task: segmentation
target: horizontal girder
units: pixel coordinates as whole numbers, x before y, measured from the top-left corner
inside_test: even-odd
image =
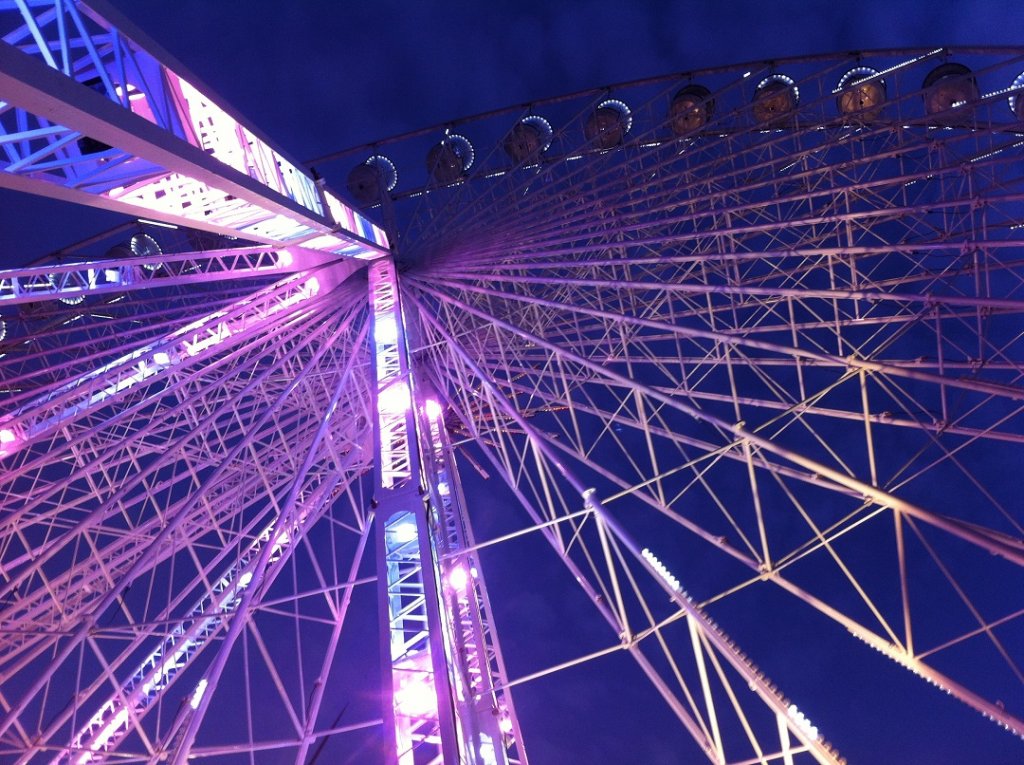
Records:
[[[0,165],[1,186],[274,244],[300,244],[352,257],[372,257],[387,249],[383,232],[352,210],[269,143],[197,87],[195,78],[177,73],[164,62],[168,57],[113,9],[98,3],[37,4],[18,1],[15,8],[0,9]]]

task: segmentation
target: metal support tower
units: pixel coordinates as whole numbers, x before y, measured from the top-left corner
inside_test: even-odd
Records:
[[[408,350],[409,329],[403,311],[394,260],[385,257],[369,265],[369,282],[376,377],[377,445],[377,542],[381,605],[385,731],[394,729],[394,739],[388,742],[390,761],[406,765],[423,762],[494,765],[527,761],[522,755],[510,759],[510,752],[520,752],[514,710],[504,689],[507,684],[495,634],[488,623],[486,593],[482,576],[471,555],[459,555],[467,540],[467,526],[458,478],[444,429],[440,403],[426,394],[426,386],[414,376]]]

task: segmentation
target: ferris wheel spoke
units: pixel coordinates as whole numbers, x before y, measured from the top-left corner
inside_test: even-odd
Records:
[[[114,360],[78,378],[53,387],[33,402],[7,414],[2,420],[9,435],[4,448],[5,456],[29,444],[36,435],[50,432],[58,425],[108,401],[112,401],[135,386],[157,376],[174,365],[184,362],[188,364],[190,358],[226,341],[230,345],[249,334],[265,328],[268,320],[286,318],[296,306],[316,294],[307,281],[293,278],[257,295],[255,300],[245,299],[228,312],[219,311],[202,318],[158,341]]]
[[[211,698],[214,694],[234,645],[244,629],[254,602],[254,592],[267,584],[267,568],[273,560],[273,548],[268,545],[260,551],[252,572],[255,586],[242,592],[235,612],[228,621],[224,637],[204,677],[211,686],[209,696],[204,695],[194,707],[180,737],[175,737],[175,749],[172,754],[174,763],[184,762],[201,725]],[[304,477],[315,463],[319,446],[326,439],[331,421],[346,393],[346,387],[352,370],[350,365],[339,375],[334,393],[324,410],[322,421],[315,434],[295,480],[280,505],[274,533],[277,540],[293,537],[303,521],[300,499]],[[298,735],[301,731],[302,725],[288,701],[286,694],[281,696]],[[268,665],[274,667],[256,631],[250,627]],[[364,548],[367,536],[363,535],[359,548],[359,558]],[[277,688],[281,688],[280,678],[275,676]],[[358,569],[358,559],[354,565]]]
[[[134,562],[121,579],[105,592],[98,605],[81,619],[82,626],[71,631],[77,638],[61,640],[61,648],[57,655],[71,657],[75,645],[95,621],[115,600],[123,590],[130,583],[150,565],[146,558],[140,558]],[[173,533],[178,533],[190,515],[186,508],[200,500],[215,483],[211,483],[230,466],[233,459],[251,444],[244,440],[233,445],[225,455],[226,460],[211,473],[207,482],[189,497],[180,511],[167,514],[168,521],[151,540],[151,544],[156,550]],[[291,395],[299,395],[303,386],[309,386],[311,392],[321,387],[322,383],[314,372],[315,366],[326,356],[330,358],[331,341],[340,339],[348,330],[349,322],[341,321],[337,328],[327,335],[319,347],[312,354],[299,375],[282,386],[274,385],[270,389],[278,388],[281,392],[273,394],[280,401]],[[275,410],[272,406],[261,410],[250,428],[253,437],[260,441],[260,429],[269,426],[268,434],[275,432],[281,433],[282,445],[290,442],[274,421]],[[32,687],[42,687],[38,678],[23,699],[20,705],[24,709],[35,692]],[[48,682],[48,676],[41,678],[43,686]],[[349,391],[358,395],[357,386]],[[20,714],[15,706],[11,714]],[[285,470],[293,469],[286,462]],[[363,417],[363,428],[368,420]],[[55,660],[54,667],[61,662]],[[265,481],[265,477],[261,475],[260,480]]]
[[[1021,685],[1024,686],[1024,675],[1019,665],[1009,654],[1000,639],[994,634],[992,625],[983,617],[951,570],[912,519],[907,519],[907,524],[926,549],[929,556],[938,568],[961,602],[970,611],[971,617],[978,623],[978,628],[965,634],[961,639],[969,639],[983,633],[996,649]],[[953,645],[953,641],[945,643],[943,650]],[[1000,621],[1009,621],[1013,619],[1012,615]],[[938,650],[932,649],[931,654],[936,654]]]
[[[39,505],[37,501],[46,500],[46,491],[34,502],[25,504],[24,510],[29,514],[19,522],[23,529],[27,522],[44,524],[55,523],[57,528],[66,527],[71,533],[88,533],[90,526],[86,521],[92,516],[92,525],[103,523],[117,514],[123,514],[126,519],[136,513],[128,513],[128,508],[149,496],[159,496],[183,478],[190,484],[196,476],[205,474],[218,461],[199,457],[199,452],[190,457],[187,451],[178,450],[194,438],[206,439],[206,430],[219,419],[234,418],[232,404],[224,400],[206,412],[198,407],[192,410],[182,401],[174,403],[174,409],[193,415],[185,417],[174,441],[160,453],[166,456],[153,462],[133,480],[145,489],[141,494],[134,492],[132,482],[123,485],[99,510],[72,523],[64,517],[68,514],[66,485],[75,486],[75,481],[88,480],[89,470],[94,470],[97,464],[118,467],[113,457],[124,451],[123,465],[128,469],[136,464],[137,455],[148,451],[146,442],[135,445],[131,438],[120,443],[118,450],[106,447],[86,456],[82,465],[63,479],[54,481],[52,509],[47,509],[47,504]],[[43,547],[33,544],[30,558],[36,570],[45,559]],[[128,545],[135,545],[146,538],[128,534],[120,539]],[[146,524],[157,528],[160,522],[159,512],[156,518],[139,525],[138,531],[143,531]],[[223,511],[204,503],[210,518],[218,517]],[[230,480],[217,490],[222,494],[238,483]],[[183,461],[169,473],[162,466],[172,464],[175,459]],[[201,402],[211,405],[215,402],[205,402],[200,393],[190,404]],[[87,483],[84,488],[91,494],[98,490]],[[249,387],[255,389],[261,383],[261,375]],[[68,591],[75,593],[89,592],[89,587]],[[124,506],[119,498],[131,497]],[[81,455],[81,449],[72,452],[72,456]],[[105,533],[110,534],[114,530],[112,525]],[[98,495],[104,497],[106,489]]]
[[[622,557],[622,551],[601,532],[603,520],[596,520],[598,541],[591,540],[604,552],[586,553],[586,535],[596,524],[574,523],[575,532],[568,540],[552,531],[553,525],[542,518],[563,518],[570,507],[559,493],[552,491],[557,471],[549,465],[558,465],[565,472],[564,463],[547,450],[554,442],[547,442],[541,434],[520,419],[519,423],[524,432],[522,439],[534,455],[543,457],[537,464],[539,478],[548,477],[538,484],[512,469],[514,464],[522,465],[524,461],[519,459],[512,461],[502,458],[488,447],[486,438],[476,440],[494,465],[501,470],[533,518],[534,527],[548,532],[549,540],[570,567],[580,583],[591,582],[591,595],[599,605],[617,603],[617,608],[607,605],[606,618],[629,646],[628,650],[712,760],[721,748],[721,736],[716,737],[717,744],[712,742],[709,727],[714,727],[720,710],[716,711],[705,667],[700,682],[692,678],[689,684],[680,673],[680,666],[662,638],[659,627],[650,616],[650,608],[646,598],[636,585],[635,578]],[[759,757],[764,751],[747,719],[747,712],[739,702],[721,665],[717,663],[722,657],[707,644],[708,632],[703,631],[706,625],[693,626],[696,659],[702,663],[713,654],[719,680],[727,693],[726,707],[731,705]],[[638,647],[638,642],[657,634],[657,641],[671,668],[669,675],[675,677],[685,701],[679,699],[651,662]],[[636,606],[648,615],[649,628],[643,638],[634,633],[624,600],[624,580],[619,581],[619,574],[628,578],[631,594],[637,598]],[[494,406],[504,408],[504,414],[514,421],[520,417],[489,383],[483,382],[481,394],[488,395]],[[727,642],[728,647],[733,653],[728,660],[744,663],[741,669],[756,678],[759,674],[731,643]],[[704,710],[696,709],[695,697],[700,694],[690,690],[704,684],[704,701],[708,708]],[[816,761],[829,762],[830,752],[817,748]],[[583,493],[587,508],[593,510],[590,499],[592,491]],[[536,499],[530,502],[524,492],[535,493]],[[724,637],[716,628],[714,637],[724,641]],[[723,757],[715,761],[739,761]],[[745,685],[752,682],[748,676],[743,679]],[[580,559],[578,564],[569,563],[574,558]],[[539,511],[531,511],[529,507],[537,507]],[[812,741],[818,742],[816,732]],[[539,510],[547,505],[548,511]],[[712,722],[706,722],[708,714]]]
[[[200,394],[200,387],[196,392],[198,397],[190,402],[187,393],[171,400],[169,412],[174,429],[174,444],[184,445],[196,437],[192,429],[201,423],[207,423],[203,428],[225,417],[230,419],[238,416],[233,413],[237,405],[232,400],[230,395],[217,394],[212,400]],[[152,432],[154,423],[160,423],[160,418],[152,417],[144,420],[138,420],[140,439],[127,438],[115,445],[107,445],[100,433],[99,444],[104,444],[93,456],[102,464],[107,464],[120,470],[118,462],[123,460],[124,467],[130,466],[132,460],[137,459],[133,454],[143,453],[150,448],[146,439]],[[53,506],[54,518],[60,518],[66,514],[66,482],[87,478],[90,464],[95,464],[90,460],[76,469],[66,477],[53,483],[53,487],[50,494],[61,503]],[[133,484],[145,479],[147,474],[161,468],[164,463],[172,462],[179,454],[176,448],[165,450],[166,442],[162,442],[163,446],[159,451],[163,456],[150,464],[147,471],[143,471],[130,481],[120,487],[121,494],[131,495]],[[48,450],[51,454],[55,449],[72,448],[77,443],[89,443],[87,439],[97,426],[93,423],[87,421],[85,432],[76,433],[72,432],[65,442],[59,437],[50,445]],[[43,490],[32,498],[32,502],[24,502],[20,515],[23,516],[28,513],[39,515],[37,508],[46,508],[39,502],[47,502],[48,496],[47,491]],[[300,334],[296,334],[295,339],[300,341],[294,350],[289,350],[289,342],[284,343],[280,364],[289,364],[296,351],[303,347]],[[273,366],[257,377],[255,382],[246,383],[248,388],[254,388],[263,379],[268,379],[274,370]],[[257,344],[246,352],[256,359],[263,349]],[[198,451],[190,460],[199,458],[195,466],[200,470],[204,458]],[[34,471],[28,473],[21,480],[39,481]],[[242,365],[235,370],[229,373],[228,377],[237,376],[246,367]],[[208,411],[192,408],[197,401],[208,407]],[[125,458],[117,457],[118,451],[128,450]],[[242,358],[232,358],[235,354],[228,354],[228,360],[240,361]],[[44,512],[40,517],[44,522],[51,515]],[[19,490],[15,484],[13,497],[19,496]],[[205,438],[204,430],[199,430],[200,438]],[[216,373],[214,379],[220,381],[221,375]],[[179,470],[175,471],[187,478],[187,472],[183,473]],[[86,526],[78,525],[79,530],[85,530]],[[10,520],[15,520],[19,515],[15,514]],[[188,391],[190,386],[186,386],[182,391]],[[173,478],[166,486],[173,485]],[[159,484],[150,488],[155,491]],[[97,518],[105,517],[102,512]],[[244,393],[244,386],[238,393]],[[115,425],[121,424],[115,418]],[[36,550],[36,558],[40,551]],[[215,363],[212,367],[220,366]]]
[[[730,364],[734,363],[738,360],[742,363],[750,365],[754,369],[755,373],[763,373],[763,370],[756,369],[760,366],[761,358],[731,357]],[[695,384],[695,378],[692,374],[689,376],[691,393],[696,397],[702,397],[701,386]],[[791,398],[784,397],[780,399],[778,406],[787,407],[796,406],[798,400],[795,396]],[[836,367],[845,367],[849,363],[844,359],[842,364],[839,359],[835,357],[830,365]],[[955,420],[951,421],[944,421],[942,425],[947,426],[957,427],[958,423]],[[900,368],[907,366],[914,369],[917,365],[905,365],[901,360],[894,363]],[[802,392],[797,394],[804,398],[803,402],[800,406],[807,406],[809,402]],[[709,393],[706,397],[713,399],[717,394],[721,398],[727,398],[719,394]],[[645,363],[645,359],[642,358],[632,363]],[[897,337],[892,335],[887,342],[891,343]],[[885,419],[892,419],[891,414],[887,414]],[[993,434],[994,437],[999,437],[998,431]],[[766,382],[773,385],[769,379],[765,378]],[[922,411],[927,411],[929,407],[925,406]],[[872,349],[875,353],[871,354],[876,356],[877,350]],[[742,339],[736,343],[742,345]],[[815,360],[816,365],[820,359],[820,357]],[[671,363],[678,365],[678,360]],[[1007,437],[1012,438],[1013,435],[1007,434]],[[756,403],[756,398],[750,403]],[[970,433],[970,428],[964,431]],[[654,356],[654,352],[647,355]],[[1008,370],[1013,366],[1007,366]],[[932,377],[932,381],[938,378]],[[941,420],[941,418],[933,418],[937,420]],[[856,360],[852,363],[857,364]],[[976,405],[973,409],[977,409]],[[635,342],[633,347],[636,347]],[[633,351],[634,355],[637,352]],[[822,365],[818,364],[819,368]],[[893,366],[892,364],[887,366]],[[772,404],[767,405],[772,406]]]
[[[518,299],[557,309],[560,313],[581,314],[601,320],[612,321],[644,329],[650,328],[689,338],[707,338],[728,343],[728,347],[750,348],[755,352],[768,351],[797,358],[812,363],[841,368],[851,368],[881,373],[890,378],[908,378],[908,382],[916,380],[935,384],[934,388],[924,390],[944,390],[947,386],[975,391],[984,394],[994,393],[993,400],[1008,398],[1015,399],[1021,395],[1017,386],[959,379],[922,372],[918,367],[875,361],[870,355],[866,358],[828,356],[818,351],[806,350],[720,332],[677,328],[664,322],[619,315],[596,309],[588,309],[577,306],[565,307],[548,300],[522,298]],[[497,299],[497,293],[493,290],[477,288],[467,288],[466,292]],[[424,289],[435,296],[439,295],[434,287],[424,285]],[[463,301],[458,304],[472,311],[471,304]],[[786,403],[793,405],[796,401],[792,400]],[[765,370],[758,370],[761,375]]]
[[[144,531],[146,525],[155,527],[159,527],[159,515],[158,518],[139,525],[133,534],[123,537],[114,539],[114,543],[116,544],[122,541],[132,546],[137,550],[143,549],[146,538]],[[232,505],[221,503],[215,507],[205,503],[205,518],[210,519],[223,514],[225,510],[231,511]],[[239,499],[244,499],[247,495],[244,485],[239,485],[237,479],[224,484],[224,488],[231,492],[235,492],[233,496]],[[190,470],[190,475],[202,474],[206,470],[201,466],[197,466]],[[71,594],[76,595],[81,592],[82,588],[75,590],[68,590]],[[109,535],[114,531],[112,526],[105,534]],[[203,518],[198,518],[201,528],[204,523]],[[259,476],[255,474],[252,476],[259,480]],[[237,490],[243,490],[240,495]],[[87,593],[89,588],[84,588]],[[288,469],[287,463],[284,469]],[[231,517],[229,511],[227,517]],[[249,478],[250,482],[253,478]],[[38,567],[38,559],[36,562]],[[131,562],[130,557],[128,562]]]
[[[845,475],[814,461],[807,461],[790,450],[746,431],[740,426],[730,423],[672,397],[661,394],[637,383],[622,375],[600,366],[572,352],[490,316],[491,324],[518,335],[539,347],[558,354],[600,378],[604,377],[627,389],[635,388],[647,391],[651,398],[711,424],[723,432],[744,433],[744,437],[761,448],[802,465],[821,475],[830,475],[832,480],[839,484],[875,497],[884,505],[896,500],[881,491],[849,475]],[[965,529],[950,524],[936,516],[932,516],[932,523],[936,523],[955,534],[963,533]],[[467,304],[459,303],[460,309],[482,316],[478,310]],[[997,545],[1011,559],[1017,559],[1018,555],[1002,545]],[[989,542],[983,537],[975,537],[976,541],[988,547]],[[438,294],[422,284],[420,288],[429,294]],[[898,508],[905,503],[898,502],[893,506]]]
[[[672,519],[688,530],[697,534],[720,549],[737,557],[753,572],[763,571],[765,566],[752,542],[746,539],[743,531],[730,519],[733,530],[745,543],[751,557],[743,557],[731,548],[724,538],[708,532],[670,509],[675,500],[666,505],[665,499],[640,491],[659,476],[646,480],[638,486],[630,486],[624,481],[589,459],[583,446],[570,447],[561,439],[546,440],[549,447],[557,450],[622,488],[621,493],[605,499],[606,503],[627,494],[643,501]],[[814,546],[804,545],[803,555],[830,544],[830,540],[845,534],[849,527],[845,524],[840,524],[824,533],[820,530],[795,499],[794,504],[800,511],[809,526],[815,533]],[[729,512],[699,473],[698,478],[725,516],[729,518]],[[759,466],[767,468],[777,479],[783,469],[779,466],[769,464],[762,457],[758,462]],[[774,561],[771,570],[774,576],[788,565],[784,559]],[[748,461],[747,457],[737,451],[730,456],[739,461]],[[721,454],[729,454],[706,445],[707,454],[713,454],[716,450]],[[537,431],[537,438],[545,439],[544,431]],[[669,472],[674,472],[687,466],[672,467]],[[755,583],[761,576],[756,575],[749,583]],[[859,585],[847,574],[854,586]],[[802,478],[809,481],[811,476],[807,475]],[[703,469],[710,469],[713,463]]]
[[[83,535],[92,554],[77,564],[67,575],[56,577],[40,573],[41,585],[18,598],[14,608],[8,610],[7,616],[16,617],[24,630],[30,629],[33,621],[39,624],[39,632],[25,636],[6,653],[4,661],[9,662],[32,648],[36,653],[59,639],[59,632],[51,634],[49,623],[52,619],[54,592],[61,593],[62,618],[68,623],[73,623],[90,603],[94,601],[142,556],[148,557],[150,572],[179,552],[170,546],[151,550],[148,541],[158,533],[160,523],[139,524],[131,534],[118,537],[99,548],[91,535]],[[212,492],[191,515],[193,519],[182,525],[182,537],[198,541],[187,543],[197,559],[206,555],[208,550],[220,549],[218,542],[227,545],[237,534],[232,527],[241,514],[259,500],[265,491],[277,491],[291,468],[289,464],[267,458],[264,468],[273,478],[269,480],[257,475],[233,477],[225,486],[226,491]],[[100,556],[109,562],[99,570],[92,561]],[[243,533],[253,533],[250,522]],[[215,532],[216,538],[203,540]]]
[[[562,407],[566,405],[566,401],[564,399],[555,402],[561,403]],[[549,399],[550,401],[550,396]]]
[[[293,527],[291,538],[272,524],[261,534],[257,534],[250,550],[219,580],[211,576],[209,580],[217,582],[193,610],[189,620],[181,624],[179,629],[170,631],[170,635],[179,635],[145,660],[117,696],[103,704],[95,717],[79,733],[70,751],[82,747],[89,751],[109,751],[131,731],[125,713],[130,711],[134,726],[151,705],[158,704],[160,695],[188,665],[217,632],[218,627],[237,602],[239,594],[252,579],[252,560],[259,549],[273,543],[272,563],[279,568],[285,550],[300,538],[301,528]],[[319,512],[315,507],[330,499],[332,482],[321,485],[311,496],[312,505],[302,512],[306,516],[301,525],[314,523]],[[205,602],[212,609],[204,618],[196,617]],[[83,691],[82,699],[97,689],[100,678],[88,691]],[[135,654],[124,651],[119,662],[124,661]],[[144,635],[135,639],[135,645],[143,645]],[[201,683],[195,694],[201,694],[206,685]],[[108,665],[115,670],[119,663],[112,662]],[[163,631],[162,624],[158,622],[155,629]],[[230,546],[223,552],[230,555]],[[176,639],[179,647],[173,651]]]
[[[153,708],[159,708],[161,697],[180,674],[186,672],[207,646],[214,645],[255,577],[257,557],[264,548],[271,547],[270,564],[258,586],[265,589],[286,565],[294,547],[305,539],[305,529],[316,523],[329,503],[339,480],[352,480],[351,472],[345,479],[340,474],[326,481],[323,476],[306,475],[303,479],[311,488],[299,522],[290,526],[274,519],[253,535],[235,562],[224,560],[234,551],[230,545],[210,566],[204,580],[207,587],[184,620],[169,630],[170,640],[155,640],[167,627],[157,626],[158,632],[137,636],[128,650],[123,650],[118,658],[106,660],[110,674],[127,667],[140,647],[157,643],[157,648],[147,656],[124,684],[117,686],[117,693],[103,702],[94,716],[78,730],[71,744],[53,762],[60,762],[65,757],[92,761],[93,755],[75,758],[77,752],[112,752],[134,730],[146,738],[140,720]],[[88,698],[101,689],[101,677],[93,685],[79,693],[82,699]],[[192,699],[214,690],[200,680]],[[228,570],[219,578],[213,571],[222,569],[224,562],[229,562]],[[54,721],[47,733],[52,736],[63,718]],[[176,599],[179,607],[186,602],[184,593]],[[257,633],[253,633],[262,653],[267,658]],[[166,616],[172,623],[171,606],[167,607]],[[164,734],[164,741],[173,736],[173,730]],[[297,721],[294,710],[290,710],[293,721]],[[146,746],[151,755],[155,748]],[[282,687],[278,677],[277,688]]]
[[[875,596],[868,593],[859,582],[859,574],[848,569],[844,563],[841,556],[836,554],[832,547],[835,542],[848,534],[856,525],[848,526],[842,524],[826,532],[816,526],[804,510],[803,512],[816,538],[813,548],[807,548],[796,558],[783,559],[777,569],[772,569],[772,579],[777,578],[781,579],[781,570],[803,557],[808,552],[816,548],[830,551],[832,557],[853,589],[859,592],[861,601],[874,613],[880,624],[886,628],[883,634],[888,633],[889,638],[880,638],[868,629],[858,625],[858,634],[873,645],[881,641],[889,646],[886,650],[889,654],[901,656],[898,660],[905,666],[912,668],[918,667],[919,659],[912,654],[908,654],[905,645],[905,638],[899,636],[896,629],[882,613],[877,605],[873,605]],[[526,403],[527,407],[537,412],[536,417],[541,417],[543,412],[556,412],[560,409],[582,412],[587,406],[569,396],[554,393],[559,387],[548,383],[534,382],[530,384],[526,382],[543,376],[558,365],[549,358],[539,366],[523,365],[517,368],[509,365],[506,359],[498,357],[492,366],[478,368],[488,370],[481,379],[493,379],[513,396],[519,395],[526,396],[525,402],[533,401],[533,404]],[[592,442],[571,448],[564,439],[569,439],[568,443],[572,443],[572,439],[579,429],[579,424],[563,421],[560,428],[561,437],[547,442],[550,448],[563,451],[599,474],[608,475],[588,462],[587,454],[596,448]],[[999,709],[993,703],[967,690],[930,666],[920,663],[920,667],[938,681],[945,677],[946,682],[942,687],[954,687],[960,697],[986,714]],[[584,360],[536,336],[525,336],[521,330],[506,326],[505,330],[527,338],[531,344],[546,348],[548,353],[578,364],[584,364]],[[440,333],[436,341],[427,342],[428,347],[437,349],[444,348],[451,349],[459,347],[456,334],[447,334],[440,330],[437,320],[427,318],[421,320]],[[464,373],[457,372],[450,358],[446,363],[446,371],[438,376],[444,378],[446,374],[456,380],[462,380],[461,385],[473,391],[481,382],[477,379],[466,379]],[[644,386],[639,385],[633,380],[629,385],[625,380],[621,383],[622,397],[623,401],[630,391],[644,390]],[[1006,724],[1017,726],[1016,718],[1005,712],[1000,712],[999,719]],[[486,444],[490,438],[498,438],[502,436],[491,432],[493,427],[479,434],[479,438]],[[996,538],[986,532],[974,540],[989,550],[985,537],[992,541]],[[769,473],[779,479],[778,471],[773,470],[760,459],[758,465],[759,469],[767,469]],[[820,608],[823,604],[808,593],[803,593],[802,597],[813,604],[817,603]],[[834,617],[842,614],[830,606],[822,609]],[[621,418],[621,405],[612,405],[611,412],[618,407],[619,415],[608,414],[602,416]],[[588,373],[600,379],[602,375],[600,371],[588,367]],[[967,629],[958,644],[970,639],[971,630]],[[903,582],[902,587],[906,588],[908,572],[904,571],[899,581]],[[960,536],[956,530],[940,522],[940,526],[952,532],[954,536]],[[498,423],[498,418],[493,414],[482,421]],[[765,450],[763,444],[758,444],[758,453],[763,454]],[[459,310],[464,312],[469,307],[465,304],[459,304]],[[657,504],[657,496],[652,494],[650,498],[652,504]],[[623,465],[637,464],[627,457]],[[506,381],[506,376],[510,372],[513,382]],[[793,498],[794,506],[800,507],[800,502]],[[438,314],[443,321],[446,314],[442,311]],[[468,411],[473,412],[472,404],[467,403]],[[579,379],[579,374],[569,374],[574,379]],[[491,326],[495,326],[495,320],[490,318]],[[544,438],[543,434],[538,431],[538,438]],[[861,375],[857,373],[853,379],[859,379]],[[779,454],[776,449],[768,452]],[[1006,617],[1009,622],[1015,617]],[[473,337],[464,333],[462,337]],[[612,376],[605,372],[604,377]],[[645,422],[644,427],[651,427]],[[852,613],[856,613],[857,609],[853,609]],[[903,517],[897,513],[897,518]],[[576,396],[577,400],[583,396]],[[870,507],[870,503],[864,507]],[[794,591],[790,585],[790,591]]]
[[[653,495],[647,496],[642,490],[654,483],[658,476],[645,479],[638,485],[633,485],[595,463],[588,456],[594,444],[593,436],[588,436],[587,442],[573,446],[571,441],[567,444],[564,439],[554,438],[548,442],[550,447],[563,452],[613,483],[623,490],[621,496],[641,492],[637,495],[657,509],[670,513],[674,520],[701,536],[707,541],[720,546],[725,550],[732,550],[722,537],[706,531],[685,518],[674,513]],[[725,448],[716,448],[709,444],[691,439],[676,437],[674,432],[666,428],[659,431],[653,424],[629,419],[630,414],[623,415],[607,415],[620,424],[627,424],[638,429],[644,428],[651,433],[663,438],[667,436],[678,444],[682,443],[696,445],[708,455],[717,458],[725,455],[741,461],[745,459],[742,454],[734,451],[734,444]],[[464,374],[457,365],[449,365],[446,371],[453,379],[461,381],[463,390],[475,390],[477,383],[475,379],[465,379]],[[592,407],[569,400],[554,399],[554,403],[559,404],[553,411],[575,407],[582,414],[602,414]],[[491,437],[502,440],[509,427],[503,423],[500,428],[492,427],[485,433],[480,433],[476,435],[489,441]],[[752,558],[739,557],[751,569],[756,571],[760,568],[753,546],[748,542]],[[688,467],[696,469],[705,458],[701,458],[666,471],[666,476]],[[809,474],[802,475],[789,473],[787,468],[777,465],[774,470],[797,476],[810,482],[813,477]],[[522,464],[525,456],[517,452],[511,460],[506,460],[511,464]],[[728,517],[728,512],[718,500],[714,492],[709,490],[709,494],[718,504],[723,513]],[[498,423],[504,421],[492,414],[482,420],[486,422],[492,421]],[[471,402],[464,402],[467,411],[474,412],[477,408]],[[454,343],[449,340],[447,344],[438,344],[437,347],[454,347]],[[570,438],[572,434],[568,428],[563,428],[563,433]],[[702,474],[698,472],[694,481],[703,481]],[[537,431],[537,437],[545,438],[543,431]],[[685,450],[681,450],[681,454],[685,457]],[[708,470],[707,465],[700,470]],[[511,396],[515,397],[514,387]],[[730,554],[738,555],[738,551]],[[738,531],[741,537],[743,531]],[[536,410],[542,413],[543,409]]]
[[[917,293],[899,293],[892,290],[903,282],[889,280],[873,289],[859,276],[859,282],[850,281],[852,289],[820,289],[798,282],[767,285],[763,278],[697,283],[687,280],[687,274],[670,269],[678,260],[667,259],[659,264],[642,259],[635,267],[628,258],[610,261],[576,264],[570,261],[543,264],[544,269],[570,270],[568,274],[559,273],[566,283],[592,288],[617,289],[621,295],[626,290],[644,289],[684,301],[690,296],[709,298],[713,295],[750,295],[750,300],[734,299],[703,307],[711,316],[716,312],[757,309],[768,311],[773,302],[794,302],[810,310],[815,298],[832,303],[836,326],[843,322],[897,318],[915,304],[924,304],[952,318],[960,312],[979,311],[1011,312],[1019,308],[1019,300],[1001,300],[993,295],[944,294],[924,289]],[[825,270],[834,281],[836,275],[831,260],[804,259],[803,277]],[[507,282],[530,286],[542,283],[543,276],[500,276],[499,270],[495,275],[499,284]],[[931,279],[933,283],[925,286],[932,288],[945,271],[931,275],[914,264],[909,276],[918,279]],[[644,276],[653,276],[657,281],[625,280],[619,273],[634,269]],[[1008,275],[1020,281],[1019,263],[1009,263],[1004,266]],[[469,271],[453,271],[449,276],[469,280],[482,276]],[[576,289],[572,295],[585,298],[594,289]],[[576,276],[584,266],[593,276],[588,280]],[[973,268],[954,272],[949,277],[976,273]],[[840,311],[837,303],[850,301],[851,311]],[[762,261],[773,253],[765,253],[758,258]],[[857,257],[863,261],[867,254],[862,253]],[[782,252],[780,258],[793,257]],[[1016,290],[1006,292],[1009,297]]]
[[[52,306],[22,306],[17,316],[7,315],[7,337],[0,344],[0,366],[3,370],[11,407],[29,401],[39,389],[62,378],[86,373],[154,339],[168,334],[213,309],[220,309],[255,291],[253,285],[233,286],[216,294],[198,288],[188,295],[171,290],[143,301],[118,298],[106,299],[99,305],[61,306],[59,311]]]

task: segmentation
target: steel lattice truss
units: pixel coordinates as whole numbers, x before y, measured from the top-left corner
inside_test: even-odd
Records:
[[[385,238],[325,191],[297,195],[263,177],[238,178],[230,156],[204,159],[175,120],[149,120],[175,140],[140,131],[140,143],[117,143],[134,123],[98,109],[100,149],[25,103],[0,109],[9,185],[68,198],[111,191],[79,182],[83,174],[135,167],[144,185],[172,170],[215,189],[219,175],[244,192],[206,229],[237,234],[271,211],[274,225],[227,249],[176,248],[0,271],[0,556],[0,756],[7,762],[307,762],[329,743],[354,761],[526,763],[530,741],[511,699],[539,679],[618,653],[647,681],[708,760],[717,763],[837,763],[843,759],[756,663],[759,645],[738,646],[713,619],[751,591],[780,592],[795,612],[812,612],[1011,731],[1024,736],[1024,513],[1018,489],[998,474],[1019,465],[1024,431],[1024,173],[1020,51],[933,51],[805,59],[668,77],[498,112],[347,153],[359,167],[349,187],[393,233],[394,255],[372,261]],[[604,625],[598,649],[524,668],[489,595],[482,575],[491,550],[539,537]],[[130,88],[95,73],[164,66],[108,23],[113,16],[62,3],[20,3],[2,55],[39,57],[60,18],[80,31],[52,37],[46,74],[67,78],[74,122],[100,89],[132,113]],[[503,482],[501,534],[474,533],[493,503],[462,490],[457,464]],[[380,591],[382,638],[367,641],[349,617],[352,600],[369,587]],[[379,643],[383,687],[338,711],[334,700],[364,662],[376,668]],[[417,167],[431,148],[427,176],[394,186],[390,159]],[[152,207],[149,214],[181,223],[192,214]]]

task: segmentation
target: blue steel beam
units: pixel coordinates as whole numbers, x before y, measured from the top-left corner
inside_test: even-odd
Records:
[[[100,2],[14,0],[0,6],[0,186],[186,225],[272,244],[297,244],[349,257],[375,257],[388,249],[383,231],[352,210],[247,124],[197,85],[197,80],[156,46],[113,9]]]

